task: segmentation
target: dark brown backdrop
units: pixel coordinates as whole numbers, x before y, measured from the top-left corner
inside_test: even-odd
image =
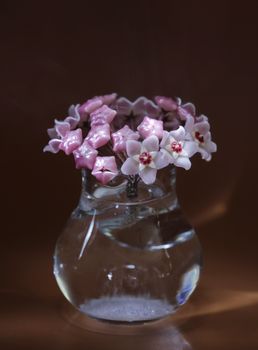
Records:
[[[28,344],[37,346],[51,337],[56,325],[47,328],[58,300],[62,299],[51,273],[52,255],[54,244],[67,217],[76,204],[80,189],[80,174],[73,168],[73,160],[60,155],[42,154],[42,149],[48,140],[45,130],[52,125],[53,117],[63,117],[70,103],[82,102],[93,95],[115,91],[130,98],[144,95],[151,97],[156,94],[177,95],[194,102],[201,111],[210,117],[214,138],[218,145],[218,152],[209,165],[195,158],[191,172],[179,171],[178,193],[183,207],[190,220],[197,226],[204,249],[205,267],[203,281],[199,290],[199,300],[204,290],[225,290],[258,292],[257,269],[257,130],[258,126],[257,105],[257,7],[255,1],[236,2],[174,1],[66,2],[33,2],[3,1],[0,6],[1,48],[0,62],[1,72],[1,200],[2,204],[0,284],[2,299],[0,313],[0,342],[7,348],[28,348]],[[257,319],[248,308],[242,316],[239,304],[229,318],[223,312],[211,319],[207,316],[192,327],[192,333],[188,336],[197,349],[232,349],[257,349]],[[54,335],[55,349],[62,343],[63,332]],[[42,316],[40,305],[50,311]],[[238,333],[232,326],[233,318],[237,325]],[[242,333],[246,336],[235,340],[235,336]],[[197,336],[202,329],[204,338]],[[243,295],[239,300],[249,299]],[[39,311],[30,314],[31,309]]]

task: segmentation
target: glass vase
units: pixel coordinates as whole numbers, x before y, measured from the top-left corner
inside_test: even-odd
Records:
[[[102,185],[85,170],[82,174],[82,191],[78,206],[73,212],[62,234],[57,241],[54,257],[54,273],[58,284],[63,294],[80,312],[98,320],[123,323],[144,322],[160,319],[172,314],[182,305],[186,302],[196,287],[200,272],[201,250],[199,242],[194,230],[184,217],[178,203],[176,192],[176,176],[174,166],[160,170],[154,184],[148,185],[118,176],[107,185]]]

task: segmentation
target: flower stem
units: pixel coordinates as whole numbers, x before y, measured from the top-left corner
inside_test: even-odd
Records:
[[[141,178],[137,175],[133,176],[128,176],[128,180],[126,188],[127,197],[129,198],[133,198],[137,197],[138,193],[138,183],[140,179]]]

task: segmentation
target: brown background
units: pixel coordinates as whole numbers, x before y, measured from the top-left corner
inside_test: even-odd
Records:
[[[80,174],[74,170],[72,159],[61,155],[42,154],[42,148],[47,142],[46,129],[51,126],[54,117],[64,117],[69,104],[81,102],[94,95],[115,91],[130,98],[144,95],[151,97],[156,94],[177,95],[194,102],[211,120],[214,139],[218,145],[218,152],[210,164],[195,158],[191,172],[179,171],[178,192],[181,203],[190,221],[197,227],[204,250],[205,266],[201,286],[192,300],[193,314],[182,332],[195,349],[258,349],[258,312],[257,301],[258,289],[257,170],[257,133],[258,123],[257,100],[257,1],[215,1],[173,1],[67,2],[34,2],[2,1],[0,6],[1,48],[0,62],[1,70],[1,192],[2,214],[1,218],[0,311],[0,349],[53,349],[108,349],[128,349],[174,349],[171,334],[153,338],[122,337],[115,346],[116,338],[77,332],[60,317],[57,306],[62,297],[52,276],[52,254],[55,242],[66,219],[76,204],[80,189]]]

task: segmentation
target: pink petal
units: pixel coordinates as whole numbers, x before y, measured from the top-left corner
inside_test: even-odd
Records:
[[[148,117],[145,117],[142,122],[137,128],[137,129],[142,137],[145,138],[150,137],[148,136],[154,135],[161,139],[163,135],[163,121],[152,119]]]
[[[117,113],[116,111],[110,108],[105,105],[103,105],[92,113],[90,115],[91,126],[93,126],[102,125],[107,123],[110,124],[113,120]]]
[[[108,143],[108,142],[110,139],[110,128],[109,124],[103,124],[105,125],[95,126],[89,131],[89,132],[86,138],[86,139],[91,146],[96,149],[103,146]]]
[[[117,111],[119,115],[130,115],[130,114],[132,110],[132,102],[127,99],[123,97],[122,97],[118,99],[116,103]]]
[[[79,107],[79,105],[71,105],[69,108],[68,112],[69,116],[65,118],[65,121],[69,123],[70,125],[70,129],[75,129],[79,123],[80,121],[80,115],[78,111]]]
[[[160,114],[161,110],[160,109],[153,101],[149,100],[148,99],[145,103],[145,110],[147,115],[152,118],[157,118]]]
[[[131,140],[138,140],[139,138],[140,137],[138,132],[135,132],[132,130],[126,125],[125,126],[116,132],[111,135],[113,143],[113,150],[116,152],[121,152],[126,150],[126,141]]]
[[[75,161],[76,167],[77,169],[84,168],[92,169],[94,165],[96,157],[98,153],[93,147],[91,147],[87,141],[88,140],[85,140],[80,147],[77,148],[73,153]]]
[[[70,130],[70,125],[69,123],[65,121],[61,121],[55,120],[55,128],[57,133],[61,138],[65,137],[65,136]]]
[[[137,161],[136,161],[132,158],[128,158],[123,164],[121,168],[121,172],[126,175],[134,175],[138,173],[139,171],[139,165]]]
[[[159,169],[163,168],[167,166],[171,163],[171,157],[168,152],[164,151],[166,150],[161,150],[157,155],[155,158],[154,162],[157,169]]]
[[[142,143],[143,147],[149,152],[154,151],[158,151],[159,149],[159,138],[158,140],[157,136],[153,135],[145,139]]]
[[[184,145],[184,149],[186,152],[189,158],[191,157],[197,152],[198,148],[197,143],[193,141],[186,141]]]
[[[151,184],[155,182],[157,171],[158,170],[153,168],[147,167],[145,167],[139,174],[141,178],[145,184]]]
[[[128,140],[126,143],[126,149],[128,156],[132,157],[132,156],[140,154],[141,150],[141,143],[137,141],[133,140]]]
[[[174,165],[178,166],[176,167],[181,167],[185,169],[185,170],[189,170],[191,167],[191,160],[190,162],[189,158],[185,157],[180,157],[180,156],[174,161]]]
[[[66,155],[68,155],[70,154],[81,145],[82,141],[82,131],[81,129],[77,129],[73,131],[69,131],[62,140],[62,141],[59,146],[60,149],[64,151]]]
[[[145,104],[147,100],[145,97],[142,96],[138,98],[134,101],[133,106],[133,114],[136,115],[140,115],[144,114],[145,110]]]
[[[59,139],[51,139],[48,144],[44,147],[43,152],[48,152],[46,151],[53,153],[58,153],[60,149],[59,147],[62,141]]]
[[[196,114],[196,109],[193,103],[188,102],[188,103],[183,104],[182,107],[184,109],[193,116],[197,115]]]
[[[115,93],[111,93],[113,94],[108,94],[101,96],[98,97],[102,100],[103,104],[108,105],[109,105],[115,101],[117,97],[117,94]]]
[[[171,131],[170,134],[172,136],[178,141],[180,141],[184,140],[185,136],[185,131],[184,127],[180,126],[178,126],[180,127],[176,130]]]
[[[115,177],[117,176],[118,172],[116,163],[114,155],[110,157],[96,157],[96,159],[92,173],[102,184],[106,184],[110,181]]]
[[[54,127],[55,128],[51,128],[47,129],[48,136],[52,139],[59,137],[58,136],[57,131],[56,133],[56,128]]]
[[[103,105],[103,103],[101,99],[95,97],[95,98],[88,100],[78,108],[78,111],[81,117],[82,122],[83,121],[86,121],[88,118],[89,114],[95,111],[95,110]]]
[[[166,97],[162,96],[156,96],[154,99],[158,106],[166,111],[175,111],[177,109],[178,105],[178,103],[171,98]]]
[[[194,119],[189,113],[188,116],[187,115],[185,125],[184,127],[186,132],[188,133],[192,133],[194,126]]]

